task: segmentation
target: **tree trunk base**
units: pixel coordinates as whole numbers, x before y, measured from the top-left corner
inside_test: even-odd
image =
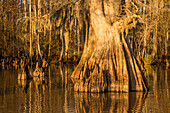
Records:
[[[128,83],[124,83],[120,81],[118,81],[114,83],[108,83],[104,80],[101,80],[100,77],[93,76],[95,77],[92,77],[87,80],[86,80],[85,84],[83,80],[80,81],[75,83],[74,86],[74,91],[79,92],[95,92],[93,93],[97,92],[95,93],[104,92],[122,92],[137,91],[143,91],[143,88],[140,88],[139,84],[137,87],[136,85],[136,90],[130,90],[129,87]],[[96,81],[101,81],[99,82],[94,82]]]
[[[148,89],[141,64],[140,62],[133,52],[130,45],[129,41],[128,32],[124,33],[124,25],[127,25],[133,21],[137,16],[128,17],[124,20],[116,21],[111,24],[107,21],[107,19],[103,13],[102,5],[102,1],[91,0],[90,15],[90,20],[89,37],[87,41],[86,39],[84,50],[81,58],[77,66],[72,74],[73,81],[74,85],[74,90],[81,92],[97,92],[114,91],[118,92],[141,91],[147,91]],[[107,9],[108,13],[112,10],[109,9],[109,4]],[[108,14],[111,15],[113,14]]]

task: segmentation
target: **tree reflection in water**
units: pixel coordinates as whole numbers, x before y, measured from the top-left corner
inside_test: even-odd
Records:
[[[142,92],[131,92],[129,93],[91,93],[93,94],[87,93],[74,93],[75,101],[75,108],[77,113],[99,113],[100,111],[114,113],[119,113],[136,112],[141,112],[142,108],[144,104],[145,100],[147,94]]]
[[[6,113],[10,112],[15,113],[21,112],[34,113],[46,113],[50,112],[59,113],[73,113],[87,113],[106,112],[113,113],[139,112],[148,113],[152,112],[157,113],[168,113],[170,106],[169,99],[169,95],[170,75],[169,77],[170,71],[167,67],[166,69],[160,68],[146,68],[147,72],[146,73],[146,77],[149,85],[150,91],[146,94],[142,92],[118,93],[113,93],[115,92],[109,93],[79,93],[73,91],[73,86],[70,76],[73,70],[73,66],[66,65],[62,65],[56,66],[51,66],[48,70],[45,77],[41,78],[35,78],[31,80],[23,81],[18,81],[17,76],[17,70],[1,70],[0,73],[0,113]]]

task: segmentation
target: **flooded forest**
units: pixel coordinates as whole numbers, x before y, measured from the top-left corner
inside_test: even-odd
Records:
[[[13,112],[34,112],[39,113],[43,112],[70,113],[74,112],[79,113],[92,113],[101,112],[116,113],[137,112],[148,113],[152,112],[157,113],[168,113],[170,106],[169,102],[170,84],[170,68],[169,64],[170,60],[170,43],[169,39],[170,19],[169,11],[170,3],[168,0],[0,0],[0,112],[4,113]]]
[[[37,62],[39,56],[42,61],[49,63],[55,63],[60,61],[65,62],[78,62],[80,58],[85,45],[85,40],[88,39],[90,22],[89,17],[90,19],[89,4],[90,0],[0,0],[0,5],[0,55],[2,67],[6,64],[15,66],[20,64],[22,58],[25,61],[33,64]],[[168,40],[169,32],[169,4],[168,0],[122,0],[120,6],[117,10],[122,10],[110,18],[108,15],[108,22],[112,23],[123,18],[136,14],[141,18],[138,23],[138,20],[133,20],[131,25],[124,26],[124,30],[128,33],[129,37],[129,41],[134,52],[139,58],[144,60],[148,64],[157,64],[161,62],[165,63],[168,59],[169,53],[169,38]],[[127,2],[126,4],[122,2]]]

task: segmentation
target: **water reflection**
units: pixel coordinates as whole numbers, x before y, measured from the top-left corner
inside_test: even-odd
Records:
[[[170,75],[170,69],[169,71],[168,67],[159,68],[157,67],[153,68],[149,67],[148,70],[151,72],[147,73],[147,79],[149,83],[149,86],[151,91],[150,91],[147,100],[146,98],[145,107],[145,111],[160,113],[168,113],[170,111],[169,107],[170,109],[170,105],[169,101],[170,103],[169,92],[170,94],[169,90],[170,86],[169,88],[170,82],[170,76],[167,75]],[[152,71],[149,70],[152,69]]]
[[[75,93],[75,108],[77,113],[99,113],[100,111],[114,113],[119,113],[136,112],[141,112],[142,110],[143,105],[145,101],[145,98],[147,94],[142,92],[132,92],[130,93],[96,93],[92,94],[86,93]]]
[[[46,77],[37,77],[30,80],[18,80],[17,77],[18,70],[1,70],[0,73],[0,113],[9,113],[7,112],[18,113],[44,113],[48,112],[61,113],[65,112],[66,113],[74,112],[75,113],[88,113],[105,112],[114,113],[139,112],[148,113],[152,112],[157,113],[168,113],[170,108],[169,99],[169,88],[170,76],[169,78],[170,70],[167,68],[164,69],[160,68],[152,68],[148,67],[147,69],[146,76],[150,89],[148,94],[140,92],[122,93],[91,93],[93,94],[85,93],[79,93],[73,91],[73,86],[70,76],[73,70],[74,65],[65,65],[61,64],[57,66],[52,66],[47,69]]]

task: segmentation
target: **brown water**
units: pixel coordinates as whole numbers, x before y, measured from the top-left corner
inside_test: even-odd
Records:
[[[51,66],[46,73],[48,75],[44,78],[35,78],[29,81],[18,81],[17,76],[18,70],[0,70],[0,113],[60,113],[96,113],[101,112],[108,113],[124,113],[131,112],[154,113],[166,113],[170,112],[170,100],[169,96],[170,92],[170,70],[168,69],[153,68],[148,67],[146,74],[146,78],[147,78],[150,89],[148,93],[137,92],[125,93],[91,93],[93,94],[85,93],[78,93],[73,91],[73,85],[71,82],[70,76],[73,70],[74,66],[62,66],[64,67],[56,66]]]

